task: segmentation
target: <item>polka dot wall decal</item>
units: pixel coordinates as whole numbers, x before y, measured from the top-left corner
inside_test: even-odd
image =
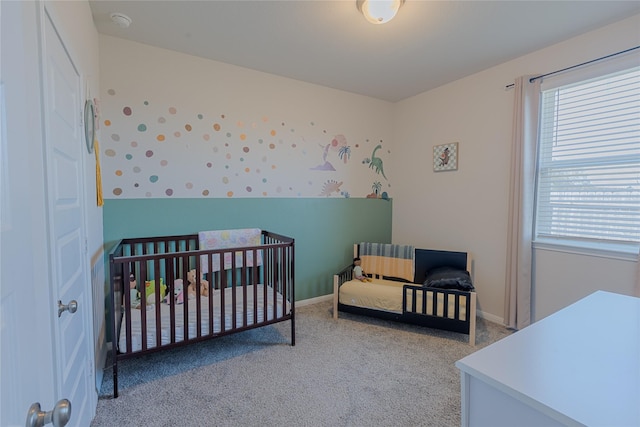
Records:
[[[147,105],[148,107],[149,103],[148,101],[144,101],[143,103],[146,107]]]
[[[207,162],[206,165],[209,169],[210,168],[212,167],[212,163],[211,162]]]
[[[262,119],[263,122],[268,122],[268,120],[269,120],[267,116],[263,116]]]
[[[113,192],[114,195],[118,196],[122,194],[122,189],[120,188],[114,188],[112,192]]]
[[[159,179],[157,175],[152,175],[149,177],[149,181],[152,183],[156,183],[158,180]]]
[[[187,182],[185,185],[185,186],[187,189],[191,189],[193,188],[193,184],[191,182]]]
[[[246,167],[248,168],[245,168],[245,172],[248,173],[250,172],[250,168]]]
[[[242,141],[246,140],[246,134],[240,134],[240,138]]]
[[[238,121],[237,123],[237,127],[241,128],[244,127],[244,123],[242,121]]]
[[[227,197],[233,197],[233,193],[234,195],[233,191],[228,191],[227,193]]]
[[[138,188],[139,187],[139,183],[134,183],[134,188]]]
[[[130,160],[134,157],[130,154],[126,154],[125,157],[127,160]]]
[[[231,154],[229,153],[227,153],[225,157],[226,157],[226,159],[230,160],[231,158]]]
[[[200,118],[200,120],[203,119],[203,115],[202,114],[198,114],[197,116],[199,120]]]
[[[218,123],[216,123],[213,125],[213,129],[216,131],[220,131],[221,127]]]
[[[276,188],[276,192],[278,193],[281,193],[282,192],[282,188],[283,187],[279,186]]]
[[[204,133],[203,138],[205,141],[209,141],[210,140],[210,136],[209,134],[205,134]]]
[[[156,138],[159,142],[161,142],[165,141],[165,136],[163,134],[159,134]]]
[[[219,149],[218,147],[213,147],[212,150],[214,153],[218,153]]]
[[[161,160],[160,163],[160,165],[164,167],[165,166],[167,166],[168,162],[167,160]]]
[[[271,149],[275,149],[275,144],[271,143],[269,145],[270,150]]]
[[[146,192],[145,194],[145,198],[146,197],[150,198],[152,195],[152,193],[150,192]]]
[[[266,183],[267,181],[266,177],[265,179],[264,177],[262,180],[263,183]]]
[[[132,111],[130,107],[124,107],[123,112],[124,115],[126,116],[130,116],[132,113]]]
[[[138,143],[136,141],[132,141],[130,144],[130,146],[134,148],[138,146]]]
[[[247,153],[251,150],[250,149],[248,146],[244,146],[246,147],[243,147],[243,151],[246,153]]]
[[[221,118],[223,118],[224,120],[225,116],[224,114],[223,114],[221,114]]]
[[[138,131],[141,132],[145,132],[147,130],[147,126],[144,124],[139,124],[137,128]]]
[[[181,134],[179,131],[175,131],[177,132],[174,132],[174,136],[177,138],[178,138],[182,135]]]
[[[226,135],[227,137],[231,137],[233,135],[229,132],[227,132]]]
[[[150,158],[150,157],[154,156],[152,155],[154,154],[152,150],[147,150],[145,153],[146,157]]]
[[[109,149],[105,150],[104,154],[109,157],[113,157],[117,154],[116,153],[113,149]]]
[[[271,130],[270,133],[271,136],[275,136],[276,135],[276,131],[275,130]]]
[[[105,126],[109,126],[111,125],[111,121],[109,120],[105,120],[104,123]]]
[[[208,196],[209,194],[209,190],[203,190],[202,193],[203,196]]]
[[[170,114],[175,115],[177,111],[175,107],[170,107],[168,111],[169,111]]]
[[[141,172],[141,168],[139,166],[135,166],[133,169],[134,174],[135,173],[139,173]]]
[[[223,176],[222,181],[224,184],[228,184],[229,182],[229,181],[228,177],[224,177]]]
[[[239,158],[240,162],[244,162],[245,158],[244,160],[244,157],[241,157]]]
[[[297,146],[297,144],[296,143],[292,143],[291,147],[294,148],[298,147]]]
[[[123,172],[120,170],[116,170],[115,173],[116,176],[122,176]]]
[[[264,142],[262,138],[258,139],[258,142],[261,144]]]
[[[186,129],[189,133],[192,129],[192,126],[189,124],[187,124],[183,127],[185,127],[185,131]]]
[[[114,93],[116,93],[114,89],[108,89],[107,93],[112,96],[116,94]]]
[[[117,134],[112,134],[111,137],[112,140],[116,142],[119,142],[120,140],[120,136]]]
[[[285,122],[282,122],[281,125],[282,126],[284,127],[285,126]]]
[[[158,122],[162,124],[166,123],[166,118],[161,116],[161,117],[158,118]]]
[[[172,196],[173,194],[173,190],[171,189],[167,189],[166,188],[165,193],[168,196]]]
[[[251,191],[252,193],[252,188],[249,186],[247,186],[246,189],[246,191],[250,193]]]

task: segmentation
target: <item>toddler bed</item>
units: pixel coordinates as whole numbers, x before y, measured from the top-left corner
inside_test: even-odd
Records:
[[[475,345],[476,313],[476,295],[469,272],[471,268],[471,261],[467,253],[437,250],[417,249],[410,246],[370,243],[354,244],[354,257],[360,257],[362,261],[362,268],[369,278],[365,283],[353,277],[353,265],[349,265],[334,275],[334,302],[333,315],[337,320],[339,311],[403,322],[467,334],[471,345]]]
[[[291,346],[295,345],[294,290],[294,239],[259,229],[237,229],[205,231],[190,235],[126,239],[117,243],[109,254],[111,302],[111,320],[114,346],[113,361],[114,398],[118,398],[118,361],[155,351],[176,347],[284,321],[291,320]]]

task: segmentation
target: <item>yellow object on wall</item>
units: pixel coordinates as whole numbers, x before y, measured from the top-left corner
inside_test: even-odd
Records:
[[[103,198],[102,190],[101,171],[99,157],[99,144],[96,139],[94,145],[94,149],[96,160],[96,186],[97,206],[103,206],[104,203]]]

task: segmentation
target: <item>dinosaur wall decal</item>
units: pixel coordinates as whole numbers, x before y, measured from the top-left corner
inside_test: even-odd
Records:
[[[375,156],[375,154],[377,150],[382,148],[382,146],[381,145],[377,145],[374,149],[372,153],[371,160],[369,166],[371,168],[377,173],[382,174],[382,175],[386,180],[387,178],[384,173],[383,168],[383,162],[381,158]]]

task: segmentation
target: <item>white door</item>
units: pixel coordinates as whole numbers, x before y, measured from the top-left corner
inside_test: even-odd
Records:
[[[29,39],[24,28],[28,20],[35,22],[36,10],[33,3],[0,1],[1,62],[0,67],[0,426],[24,426],[30,404],[39,401],[48,411],[55,404],[53,389],[53,365],[51,361],[52,339],[47,331],[50,320],[48,307],[39,303],[38,295],[48,294],[49,286],[38,279],[43,269],[48,270],[47,258],[43,254],[45,239],[43,191],[38,192],[44,181],[42,168],[32,170],[33,164],[42,164],[41,135],[35,124],[40,118],[38,62],[23,53],[37,49],[36,39]],[[34,245],[39,239],[41,245]]]
[[[41,2],[0,2],[1,65],[0,82],[0,388],[0,426],[24,426],[31,403],[39,402],[43,411],[51,411],[56,402],[64,398],[71,400],[71,419],[68,426],[88,426],[94,413],[97,394],[94,386],[91,311],[87,259],[84,242],[85,228],[82,180],[82,140],[80,78],[46,14]],[[57,302],[60,298],[66,305],[71,299],[78,301],[78,311],[74,314],[64,313],[58,318]],[[43,52],[42,63],[38,53],[41,40]]]
[[[82,114],[81,78],[48,16],[45,13],[44,36],[44,60],[45,128],[48,207],[50,222],[50,252],[54,290],[52,294],[60,304],[70,306],[71,310],[56,313],[53,320],[53,330],[57,361],[57,379],[59,395],[70,400],[72,405],[72,420],[69,425],[88,426],[93,416],[93,399],[96,394],[93,370],[91,285],[88,270],[83,175],[83,157],[85,149]]]

